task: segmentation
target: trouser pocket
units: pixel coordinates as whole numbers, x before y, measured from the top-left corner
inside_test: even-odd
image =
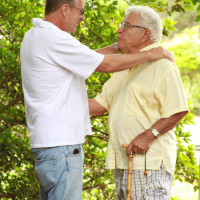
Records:
[[[36,156],[35,161],[35,173],[37,178],[38,178],[40,185],[44,191],[48,191],[53,187],[56,185],[56,157],[54,156],[55,157],[51,157],[43,159],[38,159]]]

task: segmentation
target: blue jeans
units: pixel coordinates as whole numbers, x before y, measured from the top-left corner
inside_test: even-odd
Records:
[[[40,187],[40,200],[82,200],[82,188],[83,170],[84,152],[82,144],[78,145],[63,146],[47,148],[39,149],[41,148],[33,148],[32,151],[34,155],[35,159],[35,174],[39,181]]]

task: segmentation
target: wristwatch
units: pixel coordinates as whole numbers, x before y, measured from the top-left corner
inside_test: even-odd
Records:
[[[154,128],[149,129],[151,130],[152,134],[156,137],[158,137],[158,136],[160,133]]]
[[[118,48],[118,43],[117,42],[113,44],[114,47],[116,52],[119,53],[120,51],[119,46]]]

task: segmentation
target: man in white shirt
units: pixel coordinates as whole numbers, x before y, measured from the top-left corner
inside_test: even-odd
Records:
[[[47,199],[62,200],[66,199],[80,200],[82,195],[82,170],[84,155],[82,146],[85,135],[92,134],[91,129],[88,108],[87,94],[85,84],[85,80],[95,71],[108,73],[127,69],[130,64],[139,64],[146,61],[156,60],[165,57],[171,59],[170,53],[162,48],[154,49],[148,52],[143,52],[134,54],[114,55],[118,47],[113,45],[94,51],[83,45],[69,33],[75,32],[78,23],[84,20],[84,0],[47,0],[46,3],[44,20],[35,18],[33,22],[34,27],[27,32],[22,42],[20,55],[21,59],[21,68],[26,114],[27,121],[31,146],[35,159],[35,172],[40,184],[40,199]]]
[[[94,99],[89,99],[89,106],[91,115],[100,115],[109,110],[109,138],[106,162],[106,169],[114,169],[114,174],[116,186],[116,192],[117,200],[122,200],[126,199],[128,167],[128,157],[126,156],[133,152],[133,158],[131,199],[138,200],[170,200],[170,193],[176,161],[176,137],[173,128],[188,112],[187,102],[185,96],[181,79],[177,66],[165,58],[154,62],[146,62],[139,65],[132,65],[129,70],[125,70],[121,72],[114,73],[108,81],[104,85],[101,93]],[[118,44],[123,53],[132,53],[140,51],[144,52],[157,46],[162,37],[162,23],[160,18],[156,12],[150,8],[142,6],[134,6],[127,9],[126,16],[118,30]],[[122,148],[122,144],[129,144],[127,150]]]

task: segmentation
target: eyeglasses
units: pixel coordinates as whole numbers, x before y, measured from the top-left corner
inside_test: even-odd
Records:
[[[81,9],[77,7],[73,6],[72,8],[74,8],[78,9],[81,13],[81,15],[84,15],[84,11],[85,13],[86,9]]]
[[[120,23],[119,28],[123,28],[121,29],[126,30],[129,28],[140,28],[147,29],[145,27],[134,25],[132,25],[127,22],[124,22],[124,21]]]

